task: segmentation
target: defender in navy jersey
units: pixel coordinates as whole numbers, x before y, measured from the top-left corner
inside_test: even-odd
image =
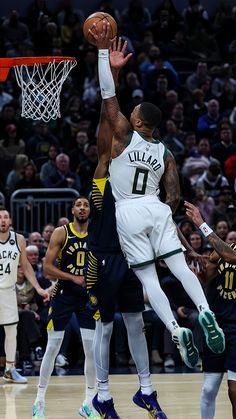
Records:
[[[45,396],[50,377],[54,366],[55,359],[59,351],[63,339],[66,326],[70,320],[73,313],[76,313],[80,327],[81,334],[85,357],[85,362],[84,371],[86,379],[86,396],[82,406],[79,410],[80,415],[92,419],[100,417],[93,407],[91,402],[96,392],[96,382],[95,367],[93,353],[93,343],[95,324],[91,311],[86,308],[88,300],[85,285],[85,277],[87,269],[88,245],[88,220],[90,212],[90,205],[88,199],[83,197],[78,197],[72,205],[73,222],[68,225],[64,225],[56,228],[52,234],[46,254],[44,264],[44,273],[51,278],[58,279],[53,291],[47,328],[48,332],[48,342],[41,366],[37,396],[33,408],[32,419],[45,419]]]
[[[225,351],[220,355],[214,354],[205,347],[203,355],[204,384],[201,399],[201,414],[202,419],[213,419],[215,412],[215,401],[225,372],[227,372],[228,382],[228,392],[232,407],[232,417],[236,419],[236,244],[229,245],[221,240],[204,221],[200,213],[199,209],[190,203],[186,202],[185,205],[187,214],[191,219],[201,230],[205,235],[215,250],[211,255],[205,271],[200,276],[201,280],[206,284],[206,293],[210,308],[214,311],[219,324],[222,328],[225,334]]]
[[[90,248],[87,278],[87,285],[92,295],[92,303],[97,303],[99,310],[96,325],[94,348],[98,383],[98,393],[93,400],[93,404],[103,419],[118,419],[119,417],[115,410],[108,383],[109,371],[109,347],[112,331],[115,306],[117,300],[127,329],[129,347],[139,375],[140,388],[133,398],[134,402],[142,408],[147,410],[150,418],[161,419],[168,419],[157,402],[157,394],[153,390],[150,378],[149,363],[147,345],[144,333],[144,325],[142,314],[144,307],[142,286],[133,272],[128,266],[121,250],[116,229],[115,206],[108,175],[108,167],[111,155],[111,141],[112,135],[102,104],[98,138],[98,150],[99,162],[94,174],[91,203],[92,207],[92,216],[89,228],[89,243]],[[113,76],[117,78],[119,70],[125,63],[131,55],[124,57],[127,41],[122,47],[120,37],[117,46],[115,40],[110,55],[111,65],[113,65]]]

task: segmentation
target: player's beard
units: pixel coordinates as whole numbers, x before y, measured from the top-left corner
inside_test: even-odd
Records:
[[[8,226],[2,226],[4,227],[0,227],[0,233],[6,233],[8,230],[9,229]]]
[[[88,222],[88,217],[82,216],[77,216],[79,217],[75,217],[77,222],[80,224],[84,224]]]

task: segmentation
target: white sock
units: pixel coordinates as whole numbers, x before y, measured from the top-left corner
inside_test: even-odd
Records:
[[[54,366],[55,360],[58,353],[60,349],[63,339],[64,335],[64,331],[58,331],[50,330],[48,333],[48,340],[46,350],[41,364],[40,371],[39,381],[37,394],[36,398],[35,403],[39,402],[45,402],[45,395]]]
[[[153,391],[153,389],[150,376],[148,351],[146,339],[144,332],[144,324],[143,320],[142,313],[122,313],[125,325],[127,329],[129,348],[137,369],[142,393],[148,395],[150,395]]]
[[[108,400],[112,397],[109,390],[109,380],[108,382],[109,374],[109,367],[110,345],[110,341],[113,328],[113,322],[106,323],[102,323],[101,320],[96,321],[96,325],[94,343],[94,354],[96,367],[96,371],[98,384],[98,395],[100,401]]]
[[[4,326],[5,336],[4,348],[6,356],[6,368],[7,370],[14,367],[15,365],[15,361],[16,351],[17,341],[16,336],[17,338],[17,324],[12,324],[14,325],[10,325]]]
[[[159,280],[157,275],[155,265],[151,264],[145,266],[141,268],[135,268],[133,269],[135,273],[141,282],[145,289],[149,299],[151,305],[156,313],[166,326],[172,335],[174,330],[179,326],[175,319],[171,310],[169,301],[167,297],[160,286]]]
[[[218,393],[224,374],[225,373],[206,373],[208,372],[204,373],[204,382],[201,395],[201,418],[204,419],[213,419],[215,414],[215,411],[216,397]]]
[[[165,259],[166,264],[172,273],[182,284],[186,292],[192,300],[198,309],[199,310],[210,309],[201,285],[197,277],[190,269],[187,264],[183,253],[179,253]]]
[[[95,395],[97,391],[96,384],[96,374],[94,354],[94,350],[93,346],[95,331],[90,329],[84,329],[80,328],[81,333],[82,341],[85,357],[84,372],[86,383],[85,394],[85,398],[83,403],[89,406],[92,404],[92,400]]]

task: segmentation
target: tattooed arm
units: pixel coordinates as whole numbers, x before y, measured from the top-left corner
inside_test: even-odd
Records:
[[[179,178],[177,169],[174,157],[173,156],[169,150],[167,156],[165,160],[165,170],[162,179],[166,193],[166,199],[165,203],[170,206],[173,213],[174,214],[177,209],[178,206],[180,201],[180,191]]]
[[[207,237],[208,240],[211,244],[220,257],[221,256],[224,261],[234,264],[236,263],[236,251],[231,248],[230,246],[225,243],[212,231]],[[188,217],[192,220],[197,227],[200,227],[204,222],[204,221],[200,213],[199,209],[192,204],[188,202],[185,202],[186,213]]]

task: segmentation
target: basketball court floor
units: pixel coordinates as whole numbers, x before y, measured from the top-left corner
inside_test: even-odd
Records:
[[[203,376],[200,372],[193,373],[183,372],[181,373],[152,373],[152,379],[154,387],[158,392],[160,405],[167,415],[168,419],[200,419],[199,402],[200,394],[203,380]],[[62,375],[52,376],[48,390],[46,400],[46,419],[72,419],[78,417],[78,409],[83,401],[84,389],[84,376],[72,370],[65,372],[75,375]],[[6,384],[0,377],[0,419],[31,419],[31,412],[32,404],[35,398],[38,379],[38,376],[30,376],[26,385],[16,385]],[[147,412],[137,407],[132,401],[132,397],[138,388],[137,374],[131,373],[129,374],[110,374],[110,385],[117,411],[122,419],[143,419],[148,417]],[[216,414],[214,419],[229,419],[232,417],[230,405],[227,394],[227,383],[225,378],[223,382],[217,399]]]

